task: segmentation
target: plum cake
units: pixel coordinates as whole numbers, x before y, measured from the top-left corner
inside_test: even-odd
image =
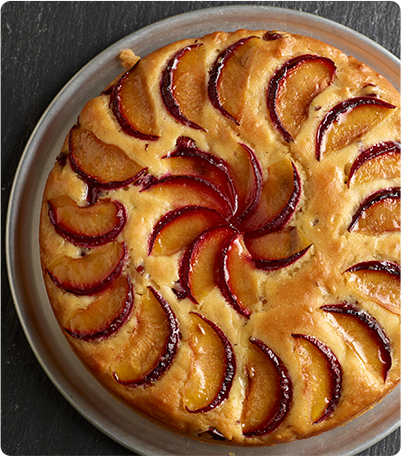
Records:
[[[88,101],[72,126],[47,180],[41,211],[40,234],[41,261],[48,297],[64,336],[86,367],[113,396],[153,422],[185,436],[210,442],[244,446],[271,445],[311,437],[349,422],[382,400],[400,381],[400,95],[386,79],[365,64],[318,40],[281,31],[240,31],[216,32],[197,39],[187,39],[167,45],[140,59],[130,50],[123,51],[121,74],[95,98]]]

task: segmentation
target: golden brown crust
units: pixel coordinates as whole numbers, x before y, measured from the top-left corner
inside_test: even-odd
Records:
[[[280,39],[259,41],[250,51],[244,64],[245,77],[236,104],[239,125],[222,115],[207,99],[208,70],[222,50],[241,39],[251,36],[264,37],[265,31],[240,30],[234,33],[216,32],[196,40],[190,39],[163,47],[140,61],[150,104],[151,115],[156,119],[157,141],[138,139],[123,132],[110,106],[110,90],[87,103],[79,117],[79,126],[90,131],[102,142],[118,147],[131,159],[155,177],[168,172],[168,164],[160,158],[174,150],[179,136],[191,137],[199,149],[210,152],[235,166],[234,152],[240,141],[252,148],[263,169],[263,178],[267,179],[269,166],[289,155],[299,172],[302,185],[301,198],[290,224],[302,231],[313,245],[300,260],[285,268],[270,272],[254,270],[260,302],[248,320],[234,310],[216,287],[199,306],[187,299],[180,300],[173,291],[179,278],[179,267],[182,251],[167,257],[148,255],[148,239],[156,222],[172,208],[170,198],[141,191],[141,185],[133,185],[102,191],[101,198],[111,198],[125,206],[128,221],[116,240],[128,246],[128,259],[125,263],[123,274],[129,276],[134,290],[134,305],[130,318],[115,334],[101,341],[80,340],[63,331],[73,349],[88,368],[113,395],[158,423],[195,438],[207,438],[210,428],[217,429],[229,443],[236,445],[270,445],[308,437],[344,424],[378,402],[398,384],[400,371],[400,323],[398,315],[352,289],[345,271],[359,262],[378,260],[399,263],[399,232],[371,236],[346,230],[358,205],[364,197],[381,188],[399,186],[399,179],[375,180],[348,189],[346,172],[362,150],[384,141],[399,141],[399,94],[384,78],[362,63],[319,41],[283,32]],[[130,387],[117,383],[113,375],[113,364],[141,318],[140,312],[149,286],[158,290],[170,306],[178,321],[180,334],[177,352],[168,370],[149,386]],[[191,312],[198,312],[218,325],[234,347],[236,369],[229,395],[219,406],[205,413],[191,413],[186,409],[183,394],[190,375],[192,355],[190,325]],[[306,54],[318,55],[332,60],[337,67],[335,80],[311,101],[307,118],[293,142],[286,142],[271,121],[266,103],[267,84],[276,70],[292,58]],[[250,336],[261,340],[283,361],[292,383],[292,405],[283,422],[271,433],[250,438],[243,435],[241,421],[243,406],[249,380],[247,369]],[[52,281],[47,270],[52,263],[64,255],[79,259],[88,249],[73,245],[56,232],[48,217],[48,200],[65,193],[79,205],[85,205],[89,188],[72,168],[70,161],[60,159],[49,176],[44,194],[40,228],[41,259],[49,298],[61,327],[65,328],[76,309],[88,307],[98,296],[80,296],[66,292]],[[351,143],[317,161],[315,154],[317,128],[327,112],[343,100],[373,94],[397,107],[378,124]],[[301,360],[293,334],[309,334],[331,348],[342,368],[341,396],[332,416],[315,425],[311,418],[312,394],[302,373]],[[203,102],[194,115],[203,129],[194,129],[176,121],[167,111],[160,96],[160,76],[170,58],[183,47],[201,43],[198,65],[205,72],[197,82]],[[336,328],[332,314],[322,311],[320,307],[343,302],[357,303],[380,324],[390,342],[392,364],[385,380],[355,349]],[[68,154],[68,140],[61,151]]]

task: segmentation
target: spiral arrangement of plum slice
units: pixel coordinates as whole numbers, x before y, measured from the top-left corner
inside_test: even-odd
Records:
[[[400,266],[396,262],[385,260],[367,260],[351,266],[344,273],[348,278],[350,286],[356,293],[364,298],[371,299],[394,314],[400,315]],[[400,203],[400,187],[390,187],[375,191],[367,196],[360,202],[353,215],[351,222],[348,227],[349,232],[368,236],[375,235],[382,235],[399,232],[401,226]],[[398,175],[400,171],[399,155],[401,150],[398,142],[389,141],[377,144],[362,151],[352,165],[349,175],[348,185],[361,185],[368,179],[390,179]]]
[[[182,401],[184,410],[191,414],[204,414],[219,407],[228,399],[235,377],[242,374],[245,384],[241,421],[243,437],[250,439],[272,433],[286,420],[293,398],[292,378],[285,362],[257,335],[249,337],[248,355],[239,374],[235,345],[219,326],[202,314],[202,305],[216,289],[225,303],[246,325],[262,305],[255,273],[266,274],[306,262],[314,246],[294,220],[302,200],[303,183],[295,160],[288,154],[279,154],[264,172],[256,151],[240,140],[233,152],[236,162],[221,158],[214,150],[202,150],[190,135],[177,137],[174,150],[167,151],[159,158],[169,171],[161,175],[153,175],[117,146],[105,143],[78,122],[70,131],[68,161],[75,174],[88,185],[85,205],[78,204],[66,193],[47,200],[48,216],[57,234],[81,250],[80,257],[63,255],[45,268],[55,285],[66,292],[78,296],[94,296],[90,305],[74,310],[64,325],[65,331],[74,338],[87,343],[97,343],[114,335],[126,324],[135,308],[135,327],[115,358],[111,368],[115,382],[128,388],[149,388],[168,372],[182,344],[179,317],[154,283],[135,301],[135,285],[127,272],[130,256],[123,234],[131,214],[113,195],[114,190],[134,185],[139,194],[170,201],[172,207],[155,221],[147,239],[147,256],[152,257],[177,257],[178,280],[173,289],[177,301],[188,308],[187,339],[191,361]],[[160,95],[164,108],[177,123],[200,134],[207,133],[200,107],[209,102],[224,120],[240,130],[242,120],[235,101],[244,97],[246,82],[246,62],[265,41],[282,39],[280,33],[242,38],[219,52],[206,76],[203,65],[203,43],[187,45],[170,56],[160,76]],[[392,364],[391,344],[381,325],[363,306],[363,299],[368,299],[393,314],[400,314],[399,282],[401,268],[394,261],[379,259],[363,259],[358,263],[344,267],[343,276],[350,288],[350,302],[329,303],[317,310],[343,335],[348,335],[345,341],[384,383]],[[335,81],[337,68],[330,58],[303,53],[279,65],[266,83],[266,108],[275,133],[289,147],[295,140],[308,118],[311,102]],[[313,334],[289,334],[304,379],[310,379],[304,389],[311,399],[310,420],[315,426],[329,419],[341,402],[343,371],[339,359],[329,346]],[[317,162],[355,142],[397,107],[377,97],[363,95],[344,100],[328,110],[318,126],[312,155]],[[145,70],[140,60],[109,89],[111,111],[123,134],[147,143],[160,140],[154,101],[149,95]],[[392,234],[400,230],[400,188],[392,185],[369,194],[359,202],[345,231],[350,237]],[[373,145],[361,151],[350,167],[345,184],[349,191],[370,181],[395,179],[399,172],[400,142],[388,141]],[[206,433],[217,439],[226,439],[219,429],[211,427]],[[365,340],[362,350],[354,341]]]
[[[249,182],[243,182],[244,177],[238,172],[234,172],[228,163],[212,154],[198,149],[192,139],[180,137],[177,142],[177,148],[162,159],[172,162],[172,171],[160,177],[147,179],[142,185],[141,192],[163,192],[171,196],[176,208],[164,215],[156,224],[149,240],[149,253],[158,255],[185,250],[180,265],[180,281],[177,287],[179,298],[189,297],[194,303],[200,303],[203,294],[217,286],[229,304],[242,316],[249,318],[253,307],[259,300],[252,274],[255,269],[271,270],[287,266],[305,255],[309,246],[303,246],[296,252],[281,258],[269,257],[263,241],[258,243],[257,239],[268,237],[268,233],[277,233],[286,226],[295,212],[301,193],[300,178],[292,161],[286,158],[273,164],[269,169],[268,179],[264,183],[261,167],[253,151],[243,144],[239,144],[237,152],[251,172],[245,175]],[[249,242],[250,250],[246,247]]]

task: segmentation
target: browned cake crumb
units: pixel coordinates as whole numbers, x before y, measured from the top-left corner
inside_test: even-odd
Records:
[[[83,108],[76,125],[72,127],[46,184],[41,215],[40,244],[44,279],[52,307],[65,337],[90,372],[118,399],[160,425],[192,438],[242,446],[271,445],[309,437],[343,425],[373,406],[397,386],[400,378],[400,234],[400,95],[389,82],[366,65],[320,41],[286,32],[239,30],[231,33],[219,32],[170,44],[139,60],[130,49],[119,56],[130,68]]]

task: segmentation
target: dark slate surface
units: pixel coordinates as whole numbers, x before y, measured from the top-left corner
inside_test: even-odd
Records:
[[[236,3],[207,1],[203,2],[12,2],[4,3],[1,10],[2,90],[2,227],[3,233],[7,205],[14,174],[26,143],[40,117],[52,100],[76,72],[92,58],[119,39],[158,20],[188,11]],[[47,377],[35,357],[25,337],[17,317],[9,290],[4,257],[4,241],[2,241],[2,326],[1,330],[2,370],[1,374],[2,418],[1,450],[8,455],[115,455],[134,454],[104,435],[83,418],[61,395]],[[284,7],[307,12],[339,22],[371,38],[398,57],[400,52],[400,9],[396,2],[375,1],[371,2],[247,2],[243,3]],[[364,456],[384,456],[397,454],[400,449],[400,430],[360,454]]]

